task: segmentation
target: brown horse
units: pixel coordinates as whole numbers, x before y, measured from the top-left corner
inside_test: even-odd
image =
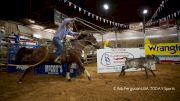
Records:
[[[99,47],[97,43],[96,39],[93,35],[89,34],[80,34],[77,38],[76,40],[71,41],[71,45],[74,47],[69,48],[69,47],[64,48],[64,50],[60,56],[61,64],[62,66],[64,63],[68,63],[67,71],[66,76],[69,82],[71,79],[69,75],[70,75],[70,68],[73,62],[77,64],[79,69],[81,72],[85,72],[87,75],[89,80],[91,80],[91,77],[87,70],[84,67],[82,62],[81,53],[84,48],[88,45],[92,45],[96,48],[100,48]],[[39,48],[28,49],[26,48],[20,48],[16,55],[15,60],[15,62],[16,64],[29,65],[29,66],[25,71],[21,78],[20,77],[19,82],[20,84],[23,80],[26,74],[33,70],[32,69],[36,67],[36,65],[40,64],[47,61],[53,63],[55,58],[56,57],[52,54],[49,54],[48,51],[48,47],[46,46],[42,46]]]

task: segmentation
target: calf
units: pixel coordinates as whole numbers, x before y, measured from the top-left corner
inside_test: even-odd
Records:
[[[152,70],[151,68],[153,64],[154,66],[154,64],[159,62],[159,59],[157,57],[153,56],[148,56],[146,57],[142,57],[138,58],[128,59],[126,56],[125,65],[126,66],[122,66],[122,69],[119,76],[123,74],[124,76],[125,74],[125,70],[130,68],[134,68],[139,69],[140,68],[144,68],[146,75],[147,79],[148,77],[148,70],[151,71],[151,72],[155,78],[156,76]]]

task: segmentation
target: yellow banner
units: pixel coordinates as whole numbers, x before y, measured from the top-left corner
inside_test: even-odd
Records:
[[[109,41],[105,41],[104,44],[104,48],[109,46]]]
[[[180,43],[163,43],[161,44],[145,44],[144,48],[145,50],[146,55],[180,55]]]

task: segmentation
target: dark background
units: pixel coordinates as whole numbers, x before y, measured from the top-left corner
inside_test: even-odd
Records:
[[[29,18],[33,19],[39,24],[43,25],[47,27],[56,27],[54,24],[54,8],[67,15],[71,17],[79,17],[103,27],[111,27],[110,25],[106,24],[101,21],[98,21],[94,18],[83,13],[83,11],[79,12],[77,7],[75,10],[73,6],[68,6],[68,2],[64,3],[64,1],[62,0],[1,0],[0,7],[0,19],[3,20],[11,20],[20,21],[25,24],[27,24],[22,20],[25,18]],[[118,23],[127,24],[134,22],[137,22],[142,21],[142,12],[143,8],[147,8],[149,11],[146,20],[149,20],[160,5],[161,4],[163,0],[69,0],[69,1],[82,8],[96,15],[101,17]],[[168,0],[161,11],[155,19],[159,19],[180,10],[180,6],[178,2],[180,0]],[[106,2],[110,4],[110,9],[107,11],[103,10],[102,6],[104,2]]]

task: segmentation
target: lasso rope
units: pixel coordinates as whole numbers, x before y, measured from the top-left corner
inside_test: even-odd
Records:
[[[97,31],[99,31],[99,32],[105,32],[105,31],[108,31],[105,29],[99,26],[96,25],[87,21],[77,17],[75,17],[75,21],[77,21]],[[91,25],[98,27],[99,29],[101,29],[102,31],[100,31],[97,29],[89,25],[88,24],[91,24]],[[87,25],[86,23],[88,23]],[[87,22],[85,23],[85,22]]]
[[[46,45],[46,53],[43,59],[37,63],[32,65],[27,65],[25,66],[31,67],[39,65],[41,63],[47,58],[48,54],[48,49]],[[0,66],[19,66],[16,64],[6,64],[0,63]]]
[[[76,26],[74,21],[73,23],[74,28],[75,26],[76,31],[78,31]]]
[[[107,30],[103,28],[92,23],[77,17],[73,18],[76,20],[74,21],[77,21],[85,25],[86,26],[87,26],[95,30],[96,31],[103,33],[106,31],[107,31]],[[87,40],[78,40],[81,41],[85,41],[89,42],[93,45],[96,45],[96,43],[92,43],[91,41]],[[98,28],[102,30],[100,31],[97,29],[91,26],[92,25],[97,27]],[[76,31],[77,29],[77,28],[75,24],[73,23],[75,27]],[[91,25],[89,25],[90,23]],[[82,44],[81,46],[83,46]],[[86,23],[85,24],[85,22],[86,22]],[[86,24],[87,23],[89,24]],[[84,45],[84,47],[85,47],[85,46]]]
[[[107,30],[103,28],[94,24],[80,18],[76,17],[75,16],[75,20],[93,29],[99,32],[103,32],[103,33]],[[32,65],[28,65],[26,66],[31,67],[39,65],[41,63],[47,58],[48,54],[48,49],[46,48],[47,49],[46,52],[46,53],[43,59],[37,63]],[[16,64],[6,64],[0,63],[0,66],[19,66]],[[96,26],[96,27],[101,29],[101,31],[100,31],[97,29],[91,26],[92,25],[95,26]],[[95,45],[95,44],[88,40],[83,40],[89,42],[93,45]],[[84,45],[81,46],[86,47]],[[87,22],[88,24],[86,24]],[[89,24],[90,24],[91,24],[90,26]],[[82,41],[81,39],[80,41]],[[85,24],[85,22],[86,22],[86,23]],[[77,31],[77,28],[76,29]]]

